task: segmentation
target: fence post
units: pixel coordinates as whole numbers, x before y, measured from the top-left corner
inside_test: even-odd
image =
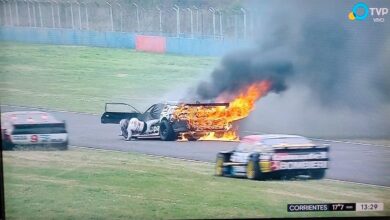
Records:
[[[83,3],[85,7],[85,11],[86,21],[86,30],[89,30],[89,19],[88,10],[87,3]]]
[[[243,8],[241,8],[241,10],[243,13],[244,23],[243,21],[244,25],[244,38],[246,38],[247,33],[246,18],[246,10]]]
[[[173,8],[174,11],[175,9],[176,13],[176,19],[177,33],[177,37],[181,36],[180,35],[180,8],[175,4]]]
[[[13,25],[13,20],[12,15],[11,2],[9,1],[7,1],[8,5],[9,12],[9,16],[10,20],[9,18],[10,24],[12,27]]]
[[[18,5],[18,1],[15,1],[15,7],[16,21],[16,25],[19,26],[19,20]]]
[[[79,24],[79,29],[82,30],[82,26],[81,11],[81,7],[79,2],[77,1],[74,3],[78,5],[78,10]]]
[[[54,2],[50,1],[51,9],[52,23],[52,27],[55,28],[55,24],[54,9],[53,3]]]
[[[59,3],[55,1],[52,2],[55,2],[57,4],[57,8],[58,22],[58,27],[61,28],[61,23],[60,8]]]
[[[132,5],[134,5],[136,9],[136,13],[137,25],[137,32],[140,32],[140,27],[139,12],[138,5],[136,3],[132,3]]]
[[[190,25],[191,29],[191,38],[195,37],[194,36],[193,29],[193,14],[191,9],[189,8],[186,9],[190,12],[190,23],[191,27]]]
[[[223,39],[223,33],[222,18],[222,11],[221,10],[217,10],[217,11],[219,14],[219,27],[220,31],[219,29],[220,34],[220,38]]]
[[[3,3],[4,7],[3,6],[4,16],[4,25],[6,26],[7,25],[6,12],[6,2],[3,0],[0,1]]]
[[[212,14],[213,19],[212,17],[213,21],[213,37],[216,38],[216,29],[215,14],[215,9],[211,7],[210,6],[209,11],[213,13]]]
[[[74,29],[74,19],[73,10],[73,6],[72,2],[68,2],[70,5],[71,17],[71,21],[72,29]]]
[[[195,6],[192,7],[196,10],[196,33],[199,34],[199,9]]]
[[[156,6],[156,8],[159,12],[159,31],[161,37],[162,34],[162,10],[158,7],[160,6]]]
[[[109,10],[111,25],[111,30],[113,33],[114,29],[113,18],[112,7],[110,3],[106,1],[105,3],[109,6]]]
[[[29,2],[26,0],[24,0],[25,4],[26,2],[27,10],[28,15],[27,13],[28,19],[28,24],[30,28],[31,26],[31,15],[30,11]]]
[[[43,21],[41,9],[40,4],[40,2],[36,1],[38,5],[38,9],[40,20],[40,27],[43,27]]]
[[[36,16],[36,12],[35,5],[34,1],[31,1],[32,5],[33,12],[34,24],[33,22],[34,25],[32,26],[37,27]]]
[[[116,4],[116,6],[117,4],[120,10],[120,32],[123,32],[123,15],[122,8],[121,3],[120,5],[117,1]]]

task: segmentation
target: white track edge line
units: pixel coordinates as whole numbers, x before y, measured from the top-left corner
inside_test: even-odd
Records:
[[[69,147],[75,148],[92,150],[99,151],[108,152],[131,153],[135,153],[147,156],[149,157],[160,158],[175,159],[183,161],[190,162],[201,163],[211,165],[215,164],[214,162],[210,162],[198,160],[189,159],[176,157],[165,156],[149,154],[145,153],[135,152],[130,152],[118,150],[106,149],[90,147],[84,147],[80,146],[70,145]],[[324,180],[335,182],[346,183],[347,183],[366,186],[377,187],[383,188],[390,189],[390,187],[388,186],[379,185],[364,183],[349,181],[335,179],[325,178]]]

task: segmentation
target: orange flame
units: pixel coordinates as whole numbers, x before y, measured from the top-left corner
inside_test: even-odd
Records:
[[[176,109],[174,116],[178,119],[187,120],[189,126],[194,134],[198,131],[203,131],[201,136],[196,139],[201,140],[213,140],[234,141],[238,141],[237,128],[232,126],[233,122],[247,117],[254,107],[256,101],[267,94],[271,86],[270,81],[263,80],[265,81],[255,82],[233,94],[229,93],[224,93],[217,97],[216,102],[229,102],[229,107],[223,106],[201,106],[191,107],[184,104]],[[218,132],[212,131],[204,133],[208,130],[218,130]],[[178,140],[185,140],[184,135],[180,135],[183,137]]]

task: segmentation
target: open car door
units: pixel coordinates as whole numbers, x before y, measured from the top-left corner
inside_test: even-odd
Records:
[[[120,120],[125,119],[129,119],[134,117],[138,118],[141,114],[137,109],[130,105],[125,103],[106,103],[105,106],[105,111],[101,117],[101,123],[104,124],[119,124]]]

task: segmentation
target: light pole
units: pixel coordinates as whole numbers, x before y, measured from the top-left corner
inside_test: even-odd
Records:
[[[137,32],[140,32],[140,27],[139,12],[138,5],[136,3],[132,3],[132,5],[134,5],[136,9],[136,13],[137,27]]]
[[[159,12],[159,32],[161,36],[162,34],[162,10],[158,7],[160,6],[156,6],[156,8]]]
[[[193,29],[193,14],[191,9],[189,8],[186,9],[190,12],[190,20],[191,34],[191,38],[195,37],[194,36]]]
[[[246,18],[246,10],[243,8],[240,9],[243,13],[244,22],[243,20],[244,27],[244,38],[246,38],[247,33]]]
[[[173,8],[174,11],[175,9],[176,13],[176,17],[177,33],[177,37],[181,36],[180,35],[180,8],[175,4]]]
[[[213,35],[215,39],[216,36],[216,27],[215,16],[215,12],[214,8],[210,7],[209,10],[212,14],[213,24]]]

